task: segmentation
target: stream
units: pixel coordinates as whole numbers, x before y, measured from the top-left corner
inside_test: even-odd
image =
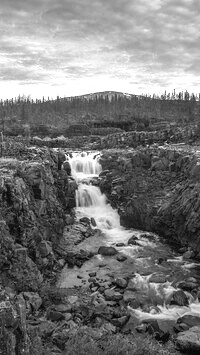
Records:
[[[78,184],[78,188],[76,196],[76,216],[77,220],[83,217],[92,218],[97,224],[91,228],[98,229],[102,232],[101,237],[88,238],[83,244],[87,248],[97,251],[100,246],[111,246],[117,249],[118,254],[124,257],[123,261],[115,256],[104,256],[96,253],[92,258],[84,263],[80,268],[76,267],[72,268],[65,266],[58,282],[58,287],[72,288],[76,286],[88,287],[89,283],[88,278],[88,274],[92,272],[96,272],[96,278],[109,287],[111,279],[117,277],[129,278],[129,285],[132,281],[132,288],[129,287],[129,291],[125,291],[126,298],[130,313],[141,321],[151,318],[156,319],[176,320],[183,315],[190,315],[200,317],[200,304],[196,295],[200,287],[200,265],[194,260],[186,259],[157,235],[143,231],[128,229],[120,226],[120,219],[116,210],[114,210],[108,202],[106,197],[95,184],[101,171],[101,166],[99,162],[100,153],[94,152],[76,152],[66,157],[71,166],[72,175]],[[184,290],[186,297],[186,302],[182,305],[173,302],[173,294],[179,290]],[[128,244],[128,242],[133,235],[135,239],[135,245]],[[190,291],[195,284],[196,286],[196,293]]]

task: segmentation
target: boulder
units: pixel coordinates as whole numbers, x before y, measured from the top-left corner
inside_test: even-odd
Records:
[[[90,219],[87,217],[84,217],[80,218],[79,222],[80,220],[80,224],[81,223],[88,225],[90,225]]]
[[[183,316],[178,318],[177,321],[177,323],[183,323],[190,327],[196,326],[200,326],[200,318],[199,316],[191,315],[183,315]]]
[[[113,247],[109,246],[101,246],[98,250],[98,254],[100,254],[106,256],[112,256],[117,254],[117,250]]]
[[[114,283],[119,287],[123,289],[126,288],[128,283],[126,279],[122,278],[118,278],[114,280]]]
[[[182,290],[178,290],[173,293],[172,298],[170,303],[173,304],[181,306],[188,306],[189,302],[188,303],[188,299],[186,295]]]
[[[96,227],[97,225],[95,220],[92,216],[91,221],[91,223],[93,227]]]
[[[198,288],[199,285],[196,279],[192,277],[191,277],[187,279],[179,282],[176,286],[179,288],[180,288],[186,291],[192,291],[194,289]]]
[[[121,254],[117,255],[116,259],[120,262],[124,262],[127,258],[125,255]]]
[[[195,326],[187,330],[179,333],[176,339],[176,345],[179,350],[185,352],[189,354],[199,354],[200,352],[200,326]]]
[[[134,235],[130,238],[129,237],[128,244],[129,245],[137,245],[137,243],[138,237]]]
[[[111,289],[107,289],[106,291],[105,289],[104,295],[106,300],[111,301],[118,301],[122,299],[123,297],[123,295],[122,294]]]
[[[151,275],[149,279],[149,282],[152,283],[164,283],[168,280],[166,280],[166,276],[163,274],[161,274],[155,273]]]

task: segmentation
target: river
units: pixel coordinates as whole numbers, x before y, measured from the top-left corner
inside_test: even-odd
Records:
[[[101,172],[101,166],[99,162],[100,153],[94,152],[76,152],[67,155],[67,159],[71,165],[72,175],[78,184],[78,189],[76,195],[76,218],[88,217],[97,223],[94,229],[98,228],[102,231],[103,238],[94,238],[93,244],[98,247],[103,245],[115,247],[120,255],[125,257],[124,262],[120,262],[114,257],[103,256],[98,254],[85,263],[81,268],[76,268],[70,269],[66,266],[63,271],[58,283],[59,287],[72,288],[76,286],[88,287],[87,279],[88,273],[95,270],[99,279],[107,282],[111,276],[126,277],[132,280],[134,287],[134,291],[141,303],[138,301],[138,307],[132,307],[128,305],[131,314],[136,316],[140,320],[152,318],[155,319],[167,319],[176,320],[182,315],[192,315],[200,317],[200,304],[194,292],[191,293],[189,288],[185,287],[184,291],[187,298],[187,305],[181,306],[171,302],[174,293],[181,289],[179,286],[183,280],[187,283],[196,283],[200,291],[200,277],[199,275],[200,265],[194,261],[186,260],[175,250],[157,235],[147,232],[123,228],[120,224],[120,219],[116,209],[115,211],[108,202],[106,196],[102,193],[97,185],[98,176]],[[129,245],[128,242],[133,235],[136,241],[135,245]],[[151,310],[145,311],[144,303],[151,304]],[[82,279],[86,279],[84,284]]]

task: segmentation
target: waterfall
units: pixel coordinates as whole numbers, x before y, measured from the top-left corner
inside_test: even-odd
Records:
[[[101,171],[101,166],[99,162],[100,154],[95,152],[85,153],[87,152],[81,152],[83,153],[77,152],[79,153],[73,153],[73,155],[66,155],[66,158],[69,162],[71,167],[71,171],[72,175],[76,180],[78,182],[84,179],[91,178],[97,176],[98,176]]]
[[[80,153],[73,153],[71,156],[67,155],[67,158],[71,166],[72,172],[72,176],[75,178],[79,185],[76,194],[76,212],[78,217],[82,217],[85,216],[89,218],[94,218],[98,228],[102,230],[107,236],[107,240],[108,244],[112,243],[123,238],[124,241],[129,240],[131,232],[126,230],[120,226],[120,218],[118,212],[112,208],[110,204],[109,204],[105,195],[101,193],[99,187],[95,186],[90,183],[90,179],[97,177],[102,170],[99,161],[100,153],[96,152],[92,152],[88,153],[84,152]]]
[[[127,245],[127,241],[133,234],[133,230],[127,230],[120,225],[120,219],[117,211],[109,204],[105,195],[101,193],[100,188],[92,184],[92,179],[98,176],[101,171],[101,166],[99,162],[100,153],[92,152],[90,153],[80,152],[65,156],[71,165],[72,175],[76,180],[78,184],[78,189],[76,193],[76,214],[78,218],[85,217],[94,218],[97,226],[103,233],[105,237],[103,242],[109,245],[115,244],[118,242],[123,242],[126,246],[121,248],[124,254],[133,259],[139,264],[139,262],[144,262],[142,258],[137,260],[137,248],[145,246],[149,247],[153,249],[157,248],[157,244],[141,237],[140,236],[140,232],[134,231],[134,235],[137,235],[139,239],[139,246],[135,246]],[[189,303],[189,305],[185,307],[172,304],[166,304],[167,301],[177,289],[173,287],[171,282],[158,283],[150,281],[150,276],[142,276],[139,274],[135,274],[134,282],[140,291],[147,294],[153,295],[154,299],[160,299],[163,301],[163,305],[158,305],[159,314],[153,312],[147,313],[140,309],[130,309],[130,312],[135,316],[142,321],[149,318],[156,319],[175,319],[184,314],[190,314],[200,316],[200,304],[198,300],[194,298],[191,294],[187,294]],[[174,257],[172,260],[168,258],[168,262],[180,262],[179,258]],[[187,267],[187,260],[183,266],[183,267]]]

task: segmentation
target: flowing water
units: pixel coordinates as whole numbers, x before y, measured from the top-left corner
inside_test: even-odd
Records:
[[[116,273],[119,268],[118,264],[126,275],[125,268],[129,269],[134,267],[134,280],[136,291],[146,296],[150,295],[157,302],[159,311],[157,315],[153,312],[147,313],[139,309],[130,310],[141,320],[150,318],[165,319],[176,319],[182,315],[190,314],[200,316],[200,304],[197,298],[188,292],[185,292],[189,301],[189,306],[186,307],[173,305],[169,305],[170,296],[178,289],[173,287],[173,281],[181,280],[184,278],[195,277],[199,279],[199,264],[189,261],[183,260],[182,256],[178,255],[156,235],[152,238],[148,238],[148,232],[144,238],[141,231],[132,230],[128,230],[120,226],[120,219],[118,213],[109,204],[105,195],[101,193],[100,188],[92,184],[92,180],[97,178],[101,171],[101,167],[99,163],[100,154],[95,152],[85,153],[87,152],[77,152],[67,157],[72,169],[72,175],[76,180],[78,184],[78,189],[76,195],[76,214],[77,218],[85,217],[92,218],[96,221],[96,228],[100,229],[103,233],[104,238],[101,244],[117,246],[118,251],[127,257],[126,263],[120,263],[112,265],[109,267],[116,267]],[[166,280],[163,282],[151,282],[151,276],[160,273],[166,275]],[[127,245],[128,239],[134,234],[138,239],[138,245],[131,246]],[[164,257],[168,256],[166,263],[159,265],[157,261],[160,256]],[[95,259],[92,259],[88,262],[87,267],[95,266]],[[96,258],[103,258],[100,255]],[[72,271],[72,280],[74,275]]]

